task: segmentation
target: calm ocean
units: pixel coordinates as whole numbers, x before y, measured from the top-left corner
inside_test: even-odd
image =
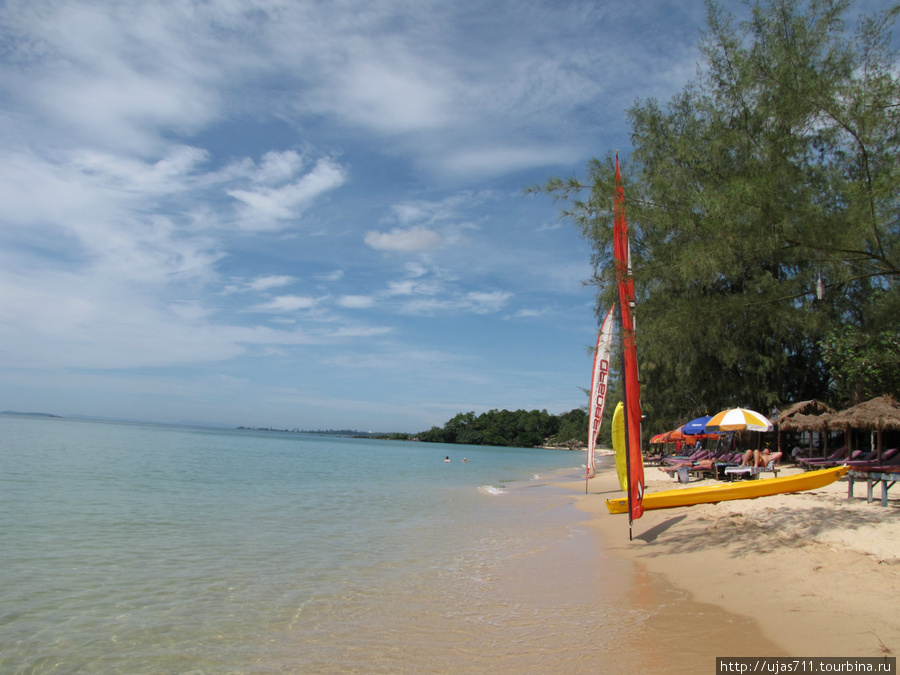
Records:
[[[616,562],[605,557],[564,490],[547,485],[551,478],[582,476],[584,458],[580,453],[353,439],[289,433],[205,429],[0,415],[0,673],[398,673],[595,672],[602,658],[608,667],[627,665],[608,660],[623,632],[642,621],[642,611],[612,606],[628,579],[616,578]],[[597,562],[582,571],[571,559]],[[588,630],[595,649],[580,647]]]

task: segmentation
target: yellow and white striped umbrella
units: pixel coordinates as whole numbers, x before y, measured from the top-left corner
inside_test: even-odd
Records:
[[[723,411],[712,417],[706,424],[707,431],[730,431],[745,430],[765,432],[773,430],[773,425],[765,416],[755,411],[742,408],[736,408]]]

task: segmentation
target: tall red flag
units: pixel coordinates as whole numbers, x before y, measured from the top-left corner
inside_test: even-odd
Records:
[[[641,448],[641,416],[640,391],[636,353],[633,311],[635,302],[634,283],[632,274],[628,230],[624,206],[624,190],[622,186],[618,160],[616,155],[614,210],[614,255],[620,302],[621,322],[623,345],[623,387],[625,403],[625,421],[629,493],[629,525],[643,514],[644,475]]]

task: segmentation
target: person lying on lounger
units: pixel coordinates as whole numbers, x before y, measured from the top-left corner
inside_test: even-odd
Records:
[[[711,459],[703,459],[695,461],[683,461],[668,467],[657,467],[662,471],[668,473],[670,477],[674,477],[674,473],[681,467],[713,469],[715,460]]]
[[[761,467],[774,466],[778,465],[783,454],[782,452],[772,452],[768,446],[761,452],[758,450],[747,450],[744,454],[743,459],[740,466],[752,466]]]

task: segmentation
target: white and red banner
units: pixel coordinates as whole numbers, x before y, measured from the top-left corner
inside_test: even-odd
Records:
[[[608,390],[612,344],[613,313],[616,305],[612,305],[607,313],[602,323],[598,336],[594,355],[589,412],[589,430],[587,452],[587,472],[586,477],[589,479],[595,476],[594,459],[594,452],[604,413]]]

